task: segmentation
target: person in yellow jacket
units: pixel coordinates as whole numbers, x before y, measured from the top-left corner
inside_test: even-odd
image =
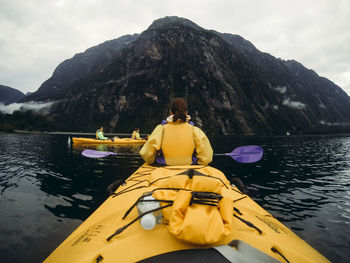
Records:
[[[147,163],[151,164],[155,162],[159,164],[168,165],[173,165],[208,164],[212,161],[213,151],[208,138],[200,128],[194,126],[190,119],[191,118],[187,113],[187,102],[182,98],[175,98],[170,105],[170,116],[154,129],[148,140],[140,150],[140,155]]]
[[[135,140],[140,140],[141,138],[139,132],[139,128],[135,128],[135,129],[132,134],[131,138]]]

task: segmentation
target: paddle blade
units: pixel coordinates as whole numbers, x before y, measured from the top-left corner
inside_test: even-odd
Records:
[[[253,163],[258,161],[262,158],[263,154],[263,148],[259,146],[255,145],[246,145],[248,146],[243,146],[235,148],[231,153],[227,153],[224,155],[229,156],[238,162],[243,163]]]
[[[106,157],[110,155],[117,155],[117,153],[111,152],[107,152],[91,150],[87,149],[89,150],[84,150],[82,153],[83,156],[90,158],[102,158]]]

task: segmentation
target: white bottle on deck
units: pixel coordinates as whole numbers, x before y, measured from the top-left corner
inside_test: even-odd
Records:
[[[161,214],[160,210],[148,213],[141,217],[140,222],[141,226],[146,230],[152,230],[156,225],[161,223],[162,214]],[[155,209],[160,207],[160,203],[151,195],[142,198],[139,202],[137,206],[139,215],[151,210]],[[143,200],[148,200],[144,202],[143,201]]]

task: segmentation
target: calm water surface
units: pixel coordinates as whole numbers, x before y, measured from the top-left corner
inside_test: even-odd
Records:
[[[110,157],[102,159],[89,159],[80,155],[83,148],[69,148],[67,144],[68,137],[64,135],[0,134],[0,248],[1,262],[41,262],[85,219],[108,197],[106,187],[117,179],[126,178],[143,163],[140,158]],[[252,198],[259,204],[316,249],[333,262],[349,262],[350,250],[350,136],[260,137],[225,137],[210,139],[215,152],[219,153],[232,151],[237,146],[252,144],[261,145],[265,150],[263,159],[255,164],[240,164],[227,157],[216,157],[211,165],[225,172],[228,179],[237,176],[242,179]],[[100,147],[93,149],[133,152],[138,152],[139,146],[123,148]]]

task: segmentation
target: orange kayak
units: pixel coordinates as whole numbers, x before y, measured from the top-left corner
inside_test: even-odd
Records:
[[[141,140],[137,140],[129,138],[117,138],[112,141],[113,140],[101,140],[90,138],[74,137],[72,138],[73,142],[73,146],[74,145],[80,144],[78,145],[85,144],[103,144],[114,145],[131,144],[129,145],[135,144],[140,145],[138,144],[143,144],[147,141],[143,139]]]
[[[115,192],[111,191],[111,196],[56,249],[44,262],[79,262],[84,263],[99,262],[103,263],[114,262],[250,262],[292,263],[329,262],[328,260],[256,203],[252,199],[230,183],[222,172],[212,167],[196,165],[188,166],[172,166],[156,167],[144,164],[127,179]]]

